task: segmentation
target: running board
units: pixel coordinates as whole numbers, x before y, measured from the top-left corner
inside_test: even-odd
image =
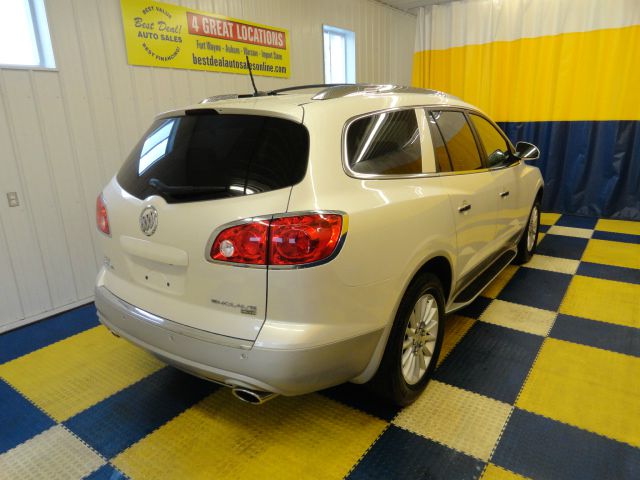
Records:
[[[451,313],[464,307],[472,303],[493,280],[510,264],[517,254],[517,250],[508,250],[501,255],[486,269],[474,280],[457,295],[446,313]]]

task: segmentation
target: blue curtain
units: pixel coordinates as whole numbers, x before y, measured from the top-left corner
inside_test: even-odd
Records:
[[[635,220],[640,220],[640,121],[556,121],[552,122],[501,122],[500,126],[514,143],[520,140],[531,142],[541,149],[541,157],[535,164],[542,172],[545,182],[543,210],[582,215]]]

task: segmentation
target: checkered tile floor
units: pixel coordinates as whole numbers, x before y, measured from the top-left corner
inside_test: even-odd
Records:
[[[471,306],[448,319],[443,355],[433,381],[415,404],[401,411],[375,401],[363,388],[348,384],[304,397],[276,399],[258,408],[235,400],[229,391],[174,370],[122,340],[115,339],[98,323],[91,305],[0,336],[0,479],[46,478],[137,479],[237,478],[470,479],[636,479],[640,478],[640,223],[545,214],[538,253],[525,267],[509,266]]]

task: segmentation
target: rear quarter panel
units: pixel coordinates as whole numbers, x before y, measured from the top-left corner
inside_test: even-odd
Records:
[[[283,341],[282,333],[286,331],[292,345],[304,337],[311,344],[327,343],[377,330],[382,333],[392,322],[404,291],[416,271],[429,259],[439,255],[446,257],[453,265],[456,243],[455,231],[448,198],[437,177],[384,180],[361,180],[350,177],[343,171],[341,152],[343,124],[358,111],[354,110],[337,112],[335,120],[327,121],[327,113],[306,112],[305,121],[310,133],[310,160],[307,175],[303,182],[293,187],[288,208],[290,212],[312,210],[337,210],[347,213],[349,222],[346,240],[338,256],[325,265],[294,270],[269,270],[268,317],[255,345]],[[335,328],[322,328],[330,325]]]

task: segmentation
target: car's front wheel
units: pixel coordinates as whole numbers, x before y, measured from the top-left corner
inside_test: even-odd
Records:
[[[442,286],[438,278],[430,273],[424,273],[416,277],[405,293],[397,313],[381,364],[376,375],[372,381],[372,385],[378,393],[400,406],[405,406],[413,402],[424,389],[435,368],[441,347],[444,330],[444,298]]]
[[[540,201],[536,199],[530,213],[527,224],[517,247],[517,254],[514,261],[517,264],[523,264],[528,262],[535,252],[538,237],[540,222]]]

